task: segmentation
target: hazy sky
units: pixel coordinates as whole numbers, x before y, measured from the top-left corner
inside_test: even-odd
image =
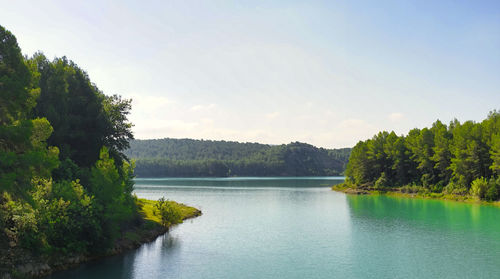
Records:
[[[500,109],[500,1],[219,1],[0,1],[0,24],[15,34],[24,54],[31,55],[39,49],[50,58],[65,55],[87,71],[92,81],[107,94],[117,94],[133,99],[132,121],[136,138],[194,138],[248,141],[274,144],[301,141],[324,147],[345,147],[370,137],[379,130],[393,130],[400,135],[412,128],[428,126],[437,119],[447,122],[456,117],[460,120],[483,120],[491,109]]]

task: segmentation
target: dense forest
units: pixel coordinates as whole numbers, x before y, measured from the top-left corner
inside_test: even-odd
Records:
[[[499,200],[500,186],[500,112],[495,110],[489,113],[488,117],[480,123],[469,121],[462,123],[454,119],[448,126],[438,120],[429,128],[411,130],[406,136],[399,136],[392,132],[380,132],[372,138],[358,143],[352,150],[346,171],[347,183],[353,187],[369,189],[392,190],[396,189],[406,192],[425,192],[472,196],[476,198],[487,200]]]
[[[350,153],[350,148],[338,149],[330,149],[318,148],[308,144],[296,142],[284,145],[271,145],[255,143],[244,143],[225,141],[219,141],[184,139],[168,139],[142,140],[134,140],[130,142],[130,148],[124,153],[135,161],[136,166],[135,171],[138,177],[216,177],[239,176],[313,176],[338,175],[343,173]]]
[[[0,275],[10,269],[13,262],[30,254],[44,255],[52,257],[93,252],[99,253],[112,246],[123,228],[140,220],[137,212],[135,200],[131,193],[133,186],[133,167],[127,161],[123,151],[129,147],[128,141],[133,138],[127,116],[130,110],[130,100],[125,100],[117,96],[106,96],[89,79],[88,75],[73,62],[64,57],[49,60],[41,52],[29,57],[23,57],[14,35],[0,26]]]

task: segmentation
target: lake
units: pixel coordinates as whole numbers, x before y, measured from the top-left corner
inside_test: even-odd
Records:
[[[342,182],[343,177],[315,177],[311,178],[270,178],[136,179],[135,193],[138,197],[152,199],[163,197],[197,207],[203,211],[202,216],[186,221],[155,241],[125,254],[86,264],[74,270],[57,273],[47,278],[302,278],[496,278],[500,270],[500,208],[445,201],[401,198],[382,196],[351,196],[332,191],[329,186]]]

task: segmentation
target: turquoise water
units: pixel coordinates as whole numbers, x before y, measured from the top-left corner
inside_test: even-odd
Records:
[[[500,270],[500,208],[431,200],[395,198],[383,196],[350,196],[330,190],[328,186],[341,182],[341,177],[317,178],[271,178],[143,179],[136,181],[135,193],[140,197],[152,199],[163,197],[195,206],[203,211],[203,216],[186,221],[155,241],[129,253],[87,264],[73,270],[56,274],[48,278],[299,278],[498,278]]]

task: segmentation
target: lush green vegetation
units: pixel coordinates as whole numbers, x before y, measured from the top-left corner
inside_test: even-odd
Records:
[[[468,121],[461,123],[457,120],[452,121],[448,126],[438,120],[429,128],[411,130],[406,136],[398,136],[393,132],[380,132],[371,139],[361,141],[353,148],[346,171],[346,184],[337,188],[347,187],[365,190],[380,190],[399,191],[403,193],[417,193],[440,197],[446,195],[472,197],[479,199],[491,201],[498,200],[500,191],[500,111],[492,111],[485,120],[479,123]]]
[[[38,257],[55,258],[68,255],[103,254],[121,237],[123,232],[140,225],[143,220],[141,216],[143,200],[137,205],[137,199],[131,194],[133,187],[133,164],[129,163],[122,151],[129,147],[128,141],[133,138],[127,116],[130,110],[130,100],[124,100],[117,96],[106,96],[92,83],[86,73],[74,63],[64,57],[50,61],[40,52],[30,58],[22,56],[14,35],[0,26],[0,273],[10,270],[16,263],[16,258],[28,254]],[[183,216],[181,206],[173,206],[169,201],[167,210],[160,210],[166,225],[176,222]]]
[[[171,226],[182,222],[183,220],[201,215],[201,211],[195,208],[191,207],[171,201],[166,201],[163,199],[159,201],[154,201],[143,199],[136,199],[136,203],[139,213],[143,217],[143,222],[139,227],[134,227],[130,230],[125,231],[121,240],[122,243],[127,244],[124,246],[136,247],[144,243],[145,240],[151,240],[155,239],[157,235],[166,231]],[[165,207],[165,203],[170,211],[168,212],[163,211],[163,216],[161,211],[158,210],[158,207]],[[169,213],[174,213],[171,215],[167,214]]]
[[[200,215],[201,213],[197,208],[191,207],[172,201],[166,200],[163,198],[157,201],[153,201],[144,199],[137,199],[137,204],[139,208],[139,212],[143,215],[144,219],[152,221],[165,226],[168,226],[180,223],[185,219],[194,217]]]
[[[183,139],[166,139],[151,140],[133,140],[130,144],[130,148],[124,152],[136,162],[136,174],[141,177],[211,177],[242,176],[311,176],[338,175],[343,173],[351,148],[337,149],[330,149],[318,148],[308,144],[296,142],[285,145],[270,145],[254,143],[244,143],[221,141]]]

